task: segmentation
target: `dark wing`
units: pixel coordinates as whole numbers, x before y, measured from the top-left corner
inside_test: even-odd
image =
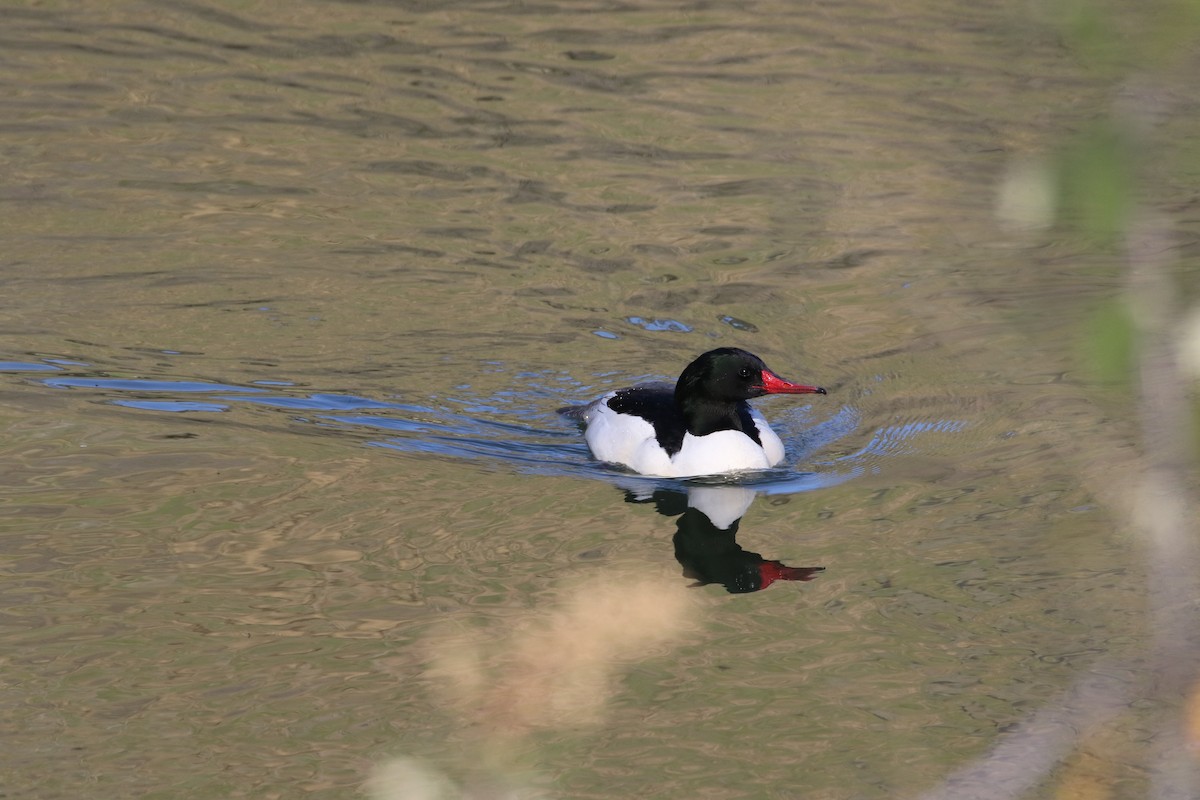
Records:
[[[656,382],[639,384],[631,388],[619,390],[608,402],[608,406],[616,412],[640,417],[650,423],[654,428],[657,440],[670,456],[674,456],[681,449],[686,431],[685,424],[674,400],[674,385],[667,383]]]

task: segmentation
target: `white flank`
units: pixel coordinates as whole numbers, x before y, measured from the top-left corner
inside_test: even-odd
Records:
[[[670,458],[658,442],[652,425],[640,417],[615,412],[606,404],[613,392],[593,403],[584,415],[586,425],[585,438],[592,453],[598,460],[624,466],[644,475],[663,477],[691,477],[741,471],[766,469],[782,461],[784,454],[783,444],[756,409],[751,412],[762,442],[761,446],[743,433],[736,431],[721,431],[699,437],[686,434],[680,451]]]

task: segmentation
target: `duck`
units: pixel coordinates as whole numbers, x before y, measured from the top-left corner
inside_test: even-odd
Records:
[[[746,401],[769,394],[827,394],[825,388],[789,382],[768,368],[761,358],[741,348],[723,347],[704,352],[684,368],[676,383],[650,382],[612,391],[589,403],[560,408],[558,412],[581,424],[589,450],[597,460],[651,477],[684,478],[721,475],[767,469],[783,461],[784,446],[761,413]]]

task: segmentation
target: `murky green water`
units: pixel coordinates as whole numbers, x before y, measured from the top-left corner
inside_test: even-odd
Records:
[[[4,332],[0,401],[4,469],[0,654],[3,797],[354,797],[377,762],[415,755],[457,780],[509,779],[559,798],[889,798],[915,795],[982,752],[1107,655],[1136,656],[1143,643],[1142,574],[1110,499],[1137,466],[1126,401],[1079,370],[1089,310],[1120,286],[1119,264],[1066,235],[1005,230],[993,217],[997,185],[1011,162],[1058,146],[1064,133],[1105,112],[1114,88],[1089,76],[1025,5],[742,3],[166,3],[101,7],[28,3],[7,10],[0,70]],[[698,352],[723,344],[750,348],[785,376],[830,387],[828,398],[762,401],[790,444],[789,466],[761,479],[735,544],[767,562],[827,568],[817,577],[737,594],[684,577],[676,553],[682,487],[629,485],[595,464],[556,407],[647,376],[671,377]],[[1139,727],[1097,735],[1104,782],[1137,797]],[[459,665],[449,682],[424,677],[438,659]]]

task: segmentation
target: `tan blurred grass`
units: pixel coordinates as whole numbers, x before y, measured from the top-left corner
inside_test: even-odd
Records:
[[[580,729],[601,724],[619,688],[621,670],[641,659],[662,655],[696,627],[699,603],[677,576],[606,572],[562,589],[553,604],[518,614],[503,631],[471,627],[466,620],[449,625],[428,641],[430,686],[443,707],[457,715],[463,730],[476,733],[479,750],[466,771],[473,773],[467,787],[462,789],[428,765],[405,756],[378,764],[365,788],[377,800],[447,800],[451,798],[532,798],[539,795],[514,776],[518,769],[512,754],[516,744],[533,731]]]

